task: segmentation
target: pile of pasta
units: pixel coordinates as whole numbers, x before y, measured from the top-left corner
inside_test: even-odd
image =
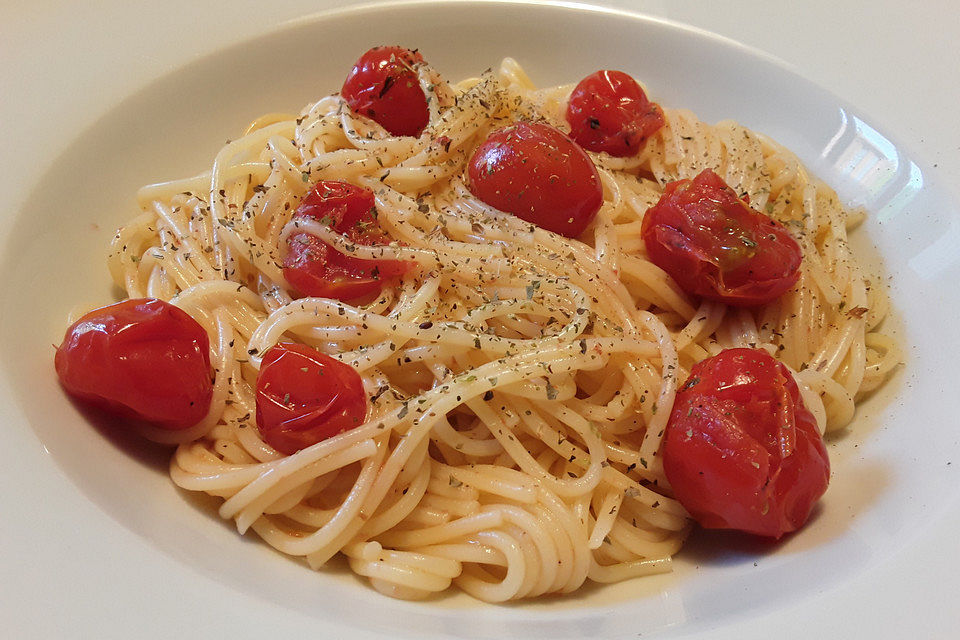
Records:
[[[806,404],[823,430],[841,429],[852,419],[857,400],[881,384],[899,358],[892,340],[876,330],[888,308],[879,288],[870,284],[847,243],[847,232],[864,214],[846,210],[829,187],[812,177],[788,149],[731,121],[708,125],[686,110],[665,109],[666,124],[630,159],[590,153],[602,180],[604,201],[594,223],[579,240],[567,239],[490,208],[472,195],[465,182],[465,163],[489,132],[515,121],[541,121],[566,129],[562,114],[571,86],[537,89],[515,60],[477,77],[452,85],[426,64],[417,67],[430,110],[430,124],[420,137],[392,137],[375,123],[352,113],[339,95],[326,96],[297,114],[267,114],[219,151],[210,170],[196,177],[144,187],[138,195],[142,212],[118,232],[108,264],[114,278],[132,298],[149,296],[170,301],[194,317],[210,334],[216,385],[207,419],[185,431],[154,429],[148,437],[178,444],[169,469],[176,486],[222,498],[219,515],[317,569],[339,553],[378,590],[393,597],[419,599],[455,586],[479,599],[494,602],[574,591],[586,581],[611,582],[668,570],[692,525],[686,511],[672,496],[658,453],[676,390],[694,363],[731,346],[762,347],[795,371]],[[740,308],[690,298],[646,256],[640,234],[642,217],[670,181],[693,177],[710,166],[755,208],[785,224],[803,248],[802,275],[793,290],[764,308]],[[417,267],[364,306],[319,298],[294,298],[282,275],[282,252],[299,200],[317,180],[344,180],[374,190],[379,224],[396,242],[386,246],[357,246],[319,222],[300,222],[298,227],[351,256],[408,260]],[[277,342],[303,342],[357,369],[371,402],[366,423],[286,457],[262,441],[255,422],[255,386],[261,355]]]

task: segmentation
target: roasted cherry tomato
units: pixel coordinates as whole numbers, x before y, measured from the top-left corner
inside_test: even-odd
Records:
[[[602,187],[597,169],[585,152],[563,133],[546,124],[520,122],[494,132],[475,151],[468,168],[470,189],[475,196],[491,206],[566,237],[575,237],[581,234],[595,216],[603,201]]]
[[[187,428],[202,420],[208,412],[212,394],[208,336],[202,327],[189,315],[175,306],[158,299],[130,299],[89,312],[69,327],[55,357],[55,367],[63,387],[71,394],[120,415],[144,420],[171,430]]]
[[[571,138],[585,149],[621,157],[636,155],[644,141],[662,127],[665,122],[662,110],[656,103],[649,101],[639,84],[629,75],[621,71],[601,70],[586,77],[575,87],[568,101],[566,118],[571,128]]]
[[[352,367],[304,345],[282,343],[268,350],[263,358],[257,382],[256,401],[256,419],[262,438],[276,450],[289,455],[362,424],[366,416],[367,405],[365,392],[360,376]]]
[[[423,58],[419,52],[396,46],[380,46],[369,50],[360,57],[348,75],[341,90],[341,95],[354,111],[374,120],[394,136],[418,136],[427,125],[429,117],[427,101],[414,68],[415,64],[423,62]]]
[[[830,469],[828,456],[814,418],[802,402],[796,382],[786,367],[761,349],[728,349],[693,366],[689,380],[679,389],[664,437],[663,456],[664,470],[678,500],[705,528],[734,529],[775,538],[804,526],[812,508],[828,487]]]
[[[287,240],[287,252],[283,261],[284,275],[290,285],[301,295],[350,300],[378,294],[385,282],[406,272],[408,264],[400,261],[384,259],[376,260],[361,259],[340,253],[313,235],[305,233],[293,233]],[[294,215],[293,220],[308,217],[326,223],[358,245],[386,244],[391,240],[377,224],[374,195],[370,190],[343,182],[321,181],[306,195]]]
[[[798,280],[802,254],[800,247],[781,224],[751,208],[712,170],[706,169],[693,180],[680,180],[668,184],[658,203],[649,209],[644,216],[641,232],[650,260],[663,269],[688,293],[737,306],[749,306],[770,303],[791,288]]]

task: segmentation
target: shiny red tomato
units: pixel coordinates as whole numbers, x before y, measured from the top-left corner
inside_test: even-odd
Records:
[[[546,124],[520,122],[494,132],[475,150],[468,167],[471,192],[485,203],[543,228],[568,237],[579,236],[594,218],[604,199],[598,171],[584,151],[560,131]]]
[[[208,336],[202,327],[189,315],[173,305],[158,299],[130,299],[89,312],[69,327],[55,357],[55,367],[63,387],[70,394],[123,416],[141,419],[171,430],[187,428],[202,420],[208,412],[212,394]]]
[[[301,295],[331,298],[346,301],[378,294],[384,283],[405,273],[409,267],[408,263],[394,260],[371,260],[356,258],[339,252],[313,235],[304,232],[292,234],[287,241],[287,252],[283,260],[284,275],[290,285]],[[308,217],[328,224],[356,244],[369,246],[388,243],[390,239],[377,224],[374,194],[368,189],[337,181],[319,181],[304,198],[292,219]]]
[[[641,232],[650,260],[663,269],[688,293],[737,306],[762,305],[773,301],[792,287],[798,280],[802,254],[800,247],[781,224],[751,208],[712,170],[706,169],[694,179],[669,183],[658,203],[649,209],[644,216]]]
[[[664,470],[678,500],[705,528],[734,529],[775,538],[804,526],[814,504],[827,489],[830,470],[828,456],[813,415],[804,407],[796,382],[786,367],[762,350],[739,348],[726,350],[693,366],[690,377],[678,392],[664,437],[663,456]]]
[[[341,90],[341,95],[354,111],[374,120],[394,136],[419,136],[429,121],[427,101],[413,66],[425,60],[419,52],[396,46],[373,47],[359,58],[348,75]]]
[[[282,343],[268,350],[263,358],[257,381],[256,402],[256,419],[262,438],[276,450],[289,455],[361,424],[365,421],[367,406],[366,396],[360,376],[352,367],[304,345],[288,343]]]
[[[585,149],[621,157],[636,155],[644,141],[666,123],[661,107],[649,100],[639,85],[628,73],[612,70],[600,70],[584,78],[574,89],[568,101],[566,118],[571,128],[571,138]]]

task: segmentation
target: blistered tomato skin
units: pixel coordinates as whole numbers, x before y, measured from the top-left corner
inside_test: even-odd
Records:
[[[667,185],[658,203],[649,209],[644,216],[641,231],[649,259],[669,274],[687,293],[736,306],[754,306],[770,303],[793,287],[799,277],[802,254],[800,247],[781,224],[751,208],[709,168],[692,180],[680,180]]]
[[[780,223],[752,209],[712,170],[706,169],[692,180],[678,180],[667,185],[659,202],[646,211],[640,232],[650,261],[665,271],[688,293],[735,306],[755,306],[772,302],[792,288],[800,276],[801,248]]]
[[[571,128],[571,138],[586,150],[597,152],[605,152],[616,157],[626,157],[636,155],[647,138],[655,133],[664,126],[665,120],[662,110],[656,103],[650,101],[638,83],[626,73],[613,70],[600,70],[582,79],[572,92],[568,102],[566,118]]]
[[[595,217],[603,201],[602,187],[597,169],[584,151],[562,132],[546,124],[521,122],[493,132],[476,150],[469,163],[468,172],[471,192],[486,204],[561,235],[572,238],[580,235]]]
[[[257,382],[256,401],[256,419],[262,438],[277,451],[289,455],[362,424],[366,416],[367,406],[366,396],[360,376],[352,367],[304,345],[283,343],[268,350],[263,358]]]
[[[665,271],[688,293],[735,306],[755,306],[772,302],[791,289],[800,276],[801,248],[780,223],[752,209],[712,170],[706,169],[692,180],[678,180],[667,185],[659,202],[646,211],[640,232],[650,261]]]
[[[158,299],[130,299],[91,311],[68,328],[55,356],[55,367],[63,387],[69,393],[118,415],[140,419],[171,430],[185,429],[201,421],[207,415],[212,395],[208,336],[202,327],[189,315],[173,305]]]
[[[341,90],[341,95],[354,111],[375,121],[394,136],[419,136],[428,123],[429,115],[427,101],[413,66],[424,61],[421,53],[397,46],[373,47],[359,58],[349,73]]]
[[[368,297],[379,294],[385,284],[405,273],[410,268],[408,263],[386,259],[362,259],[341,253],[312,234],[302,232],[293,234],[287,239],[283,265],[284,277],[297,294],[349,301]],[[358,245],[372,246],[389,243],[390,239],[377,224],[374,194],[368,189],[337,181],[319,181],[305,196],[292,219],[313,219],[328,225]]]
[[[664,437],[663,454],[664,470],[678,500],[704,528],[733,529],[776,539],[805,525],[813,506],[828,488],[830,468],[827,453],[813,416],[804,406],[796,383],[787,368],[764,351],[755,349],[728,349],[693,366],[690,377],[678,391]]]

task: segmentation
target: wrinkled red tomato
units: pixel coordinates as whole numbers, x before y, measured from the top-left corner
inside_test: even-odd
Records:
[[[366,416],[367,402],[361,378],[352,367],[304,345],[284,343],[273,347],[264,355],[257,381],[256,400],[256,419],[262,438],[276,450],[289,455],[362,424]]]
[[[410,265],[400,261],[385,259],[360,259],[339,252],[312,234],[302,232],[292,234],[287,240],[287,252],[283,261],[283,273],[288,282],[300,295],[330,298],[346,301],[374,295],[380,292],[384,284],[406,272]],[[292,219],[312,218],[328,224],[356,244],[370,246],[389,243],[390,239],[377,224],[374,194],[368,189],[337,181],[319,181],[304,198]]]
[[[664,437],[663,456],[664,470],[678,500],[704,528],[733,529],[775,538],[804,526],[814,505],[827,489],[830,470],[828,456],[814,418],[802,402],[796,382],[786,367],[762,350],[740,348],[726,350],[693,366],[689,380],[679,389]]]
[[[798,280],[802,254],[800,247],[781,224],[751,208],[712,170],[706,169],[693,180],[680,180],[668,184],[658,203],[649,209],[644,216],[641,232],[650,260],[665,271],[688,293],[737,306],[761,305],[771,302],[790,289]]]
[[[546,229],[568,237],[579,236],[596,215],[603,201],[602,187],[597,169],[585,152],[563,133],[546,124],[520,122],[494,132],[474,152],[468,167],[471,192],[485,203]]]
[[[621,157],[636,155],[644,141],[666,124],[661,107],[650,101],[637,82],[628,73],[612,70],[600,70],[582,79],[571,93],[568,103],[566,118],[571,128],[571,138],[585,149]]]
[[[428,123],[429,115],[427,101],[413,66],[425,60],[419,52],[396,46],[373,47],[359,58],[349,73],[341,90],[341,95],[354,111],[375,121],[394,136],[419,136]]]
[[[63,387],[70,394],[119,415],[141,419],[171,430],[187,428],[201,421],[208,412],[212,394],[208,336],[202,327],[184,311],[160,299],[129,299],[90,312],[69,327],[55,357],[55,367]]]

